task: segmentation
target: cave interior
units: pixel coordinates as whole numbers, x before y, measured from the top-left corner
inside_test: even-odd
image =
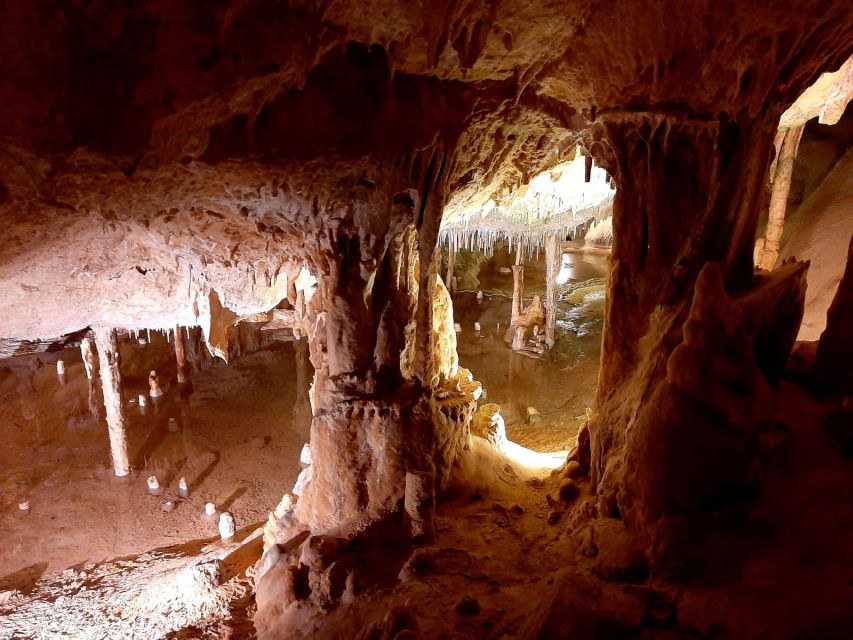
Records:
[[[670,639],[838,639],[853,636],[853,106],[853,3],[841,0],[754,1],[412,0],[94,0],[0,2],[0,423],[0,536],[0,637],[19,638]]]

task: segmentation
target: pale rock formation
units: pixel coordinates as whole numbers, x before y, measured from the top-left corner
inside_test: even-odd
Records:
[[[225,540],[233,537],[236,532],[236,526],[234,516],[229,512],[225,511],[220,514],[218,524],[219,532],[221,539]]]
[[[472,435],[484,438],[500,449],[506,444],[507,440],[506,429],[503,417],[500,413],[500,405],[493,403],[488,403],[480,406],[474,416],[470,427]]]
[[[94,330],[96,344],[100,362],[100,374],[102,382],[103,397],[109,434],[110,448],[113,469],[116,476],[125,476],[129,474],[130,470],[126,428],[121,388],[121,376],[119,362],[116,330],[97,326]]]
[[[88,380],[92,380],[95,376],[96,358],[94,343],[93,339],[87,336],[81,342],[81,355]]]

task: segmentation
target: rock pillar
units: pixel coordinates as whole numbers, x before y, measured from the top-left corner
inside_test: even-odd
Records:
[[[789,344],[802,312],[805,268],[795,265],[780,276],[754,279],[752,255],[760,201],[779,113],[768,113],[754,121],[672,119],[664,114],[633,112],[602,118],[600,125],[616,157],[608,169],[619,187],[614,201],[614,240],[609,273],[596,412],[589,425],[593,479],[597,482],[601,514],[621,516],[646,545],[653,563],[663,571],[687,571],[702,545],[688,546],[710,523],[703,515],[749,495],[754,486],[748,462],[752,438],[769,416],[767,378]]]
[[[87,379],[92,380],[95,375],[95,363],[96,357],[94,343],[91,337],[85,337],[81,342],[81,354],[87,378]]]
[[[450,334],[438,341],[433,337],[436,312],[452,314],[449,298],[438,274],[438,255],[435,251],[443,201],[439,187],[423,196],[414,188],[393,187],[393,176],[377,174],[372,184],[357,183],[351,191],[359,206],[332,213],[344,219],[335,232],[321,235],[312,246],[308,266],[318,279],[317,289],[307,306],[305,322],[310,356],[315,372],[311,395],[313,412],[310,440],[313,454],[312,479],[296,505],[295,518],[313,533],[345,538],[397,511],[404,492],[408,470],[433,473],[437,492],[447,483],[450,467],[468,435],[462,425],[439,418],[434,389],[456,383],[460,370],[449,361],[447,352],[455,350],[452,316],[437,323]]]
[[[183,332],[181,326],[176,326],[174,333],[174,344],[177,369],[177,380],[179,384],[186,382],[187,378],[187,370],[186,357]]]
[[[515,325],[519,317],[522,313],[523,279],[524,266],[520,264],[516,264],[512,266],[513,280],[513,290],[510,325]]]
[[[447,269],[445,281],[447,289],[450,293],[454,293],[454,283],[453,276],[455,267],[456,251],[455,247],[453,246],[452,239],[448,247],[448,254]]]
[[[786,130],[783,137],[775,167],[769,209],[768,221],[765,238],[759,239],[756,245],[756,255],[755,262],[757,267],[769,271],[775,267],[777,261],[786,212],[787,200],[789,194],[794,165],[804,126],[800,125]]]
[[[558,299],[557,278],[560,269],[561,259],[560,241],[557,234],[550,234],[546,237],[545,244],[546,276],[546,284],[545,307],[546,312],[545,323],[545,341],[547,348],[552,349],[555,344],[555,328]]]
[[[94,330],[97,349],[99,355],[100,371],[109,437],[112,463],[115,475],[121,477],[129,474],[130,468],[125,420],[121,391],[121,378],[116,330],[97,326]]]

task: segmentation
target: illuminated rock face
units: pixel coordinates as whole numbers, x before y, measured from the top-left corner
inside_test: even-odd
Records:
[[[763,419],[760,410],[736,415],[721,388],[733,357],[744,376],[743,402],[761,404],[763,383],[786,348],[801,297],[802,267],[768,283],[753,276],[752,247],[777,124],[781,113],[821,71],[838,68],[853,51],[853,3],[799,0],[781,9],[777,4],[695,2],[437,2],[425,8],[409,2],[332,2],[311,10],[299,3],[235,2],[197,4],[159,0],[53,11],[47,3],[6,3],[0,42],[0,133],[0,336],[50,337],[85,327],[158,328],[201,325],[213,350],[227,354],[227,326],[239,317],[267,311],[285,298],[298,307],[316,373],[312,393],[312,479],[294,507],[292,533],[310,530],[304,559],[325,606],[348,591],[325,536],[347,539],[398,514],[407,471],[432,472],[439,492],[466,438],[475,397],[463,375],[456,379],[447,316],[435,296],[435,248],[441,216],[508,196],[515,186],[561,161],[579,137],[615,181],[613,246],[596,417],[590,427],[592,476],[600,484],[601,510],[622,515],[658,568],[677,569],[685,564],[678,542],[701,518],[702,505],[663,498],[673,484],[716,491],[707,474],[671,461],[704,445],[734,458]],[[285,592],[293,564],[282,560],[259,585],[259,617],[276,638],[277,594]],[[735,300],[760,306],[761,326],[748,326],[744,309],[720,319],[706,306]],[[751,478],[739,459],[726,490],[739,495]],[[711,361],[702,385],[687,375],[708,353]],[[735,340],[735,354],[718,355],[716,340]],[[657,442],[629,424],[663,431]]]

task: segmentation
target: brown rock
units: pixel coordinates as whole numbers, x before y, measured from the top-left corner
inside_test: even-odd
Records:
[[[579,494],[579,487],[572,478],[564,478],[560,483],[559,490],[559,496],[561,500],[568,502],[574,500]]]

